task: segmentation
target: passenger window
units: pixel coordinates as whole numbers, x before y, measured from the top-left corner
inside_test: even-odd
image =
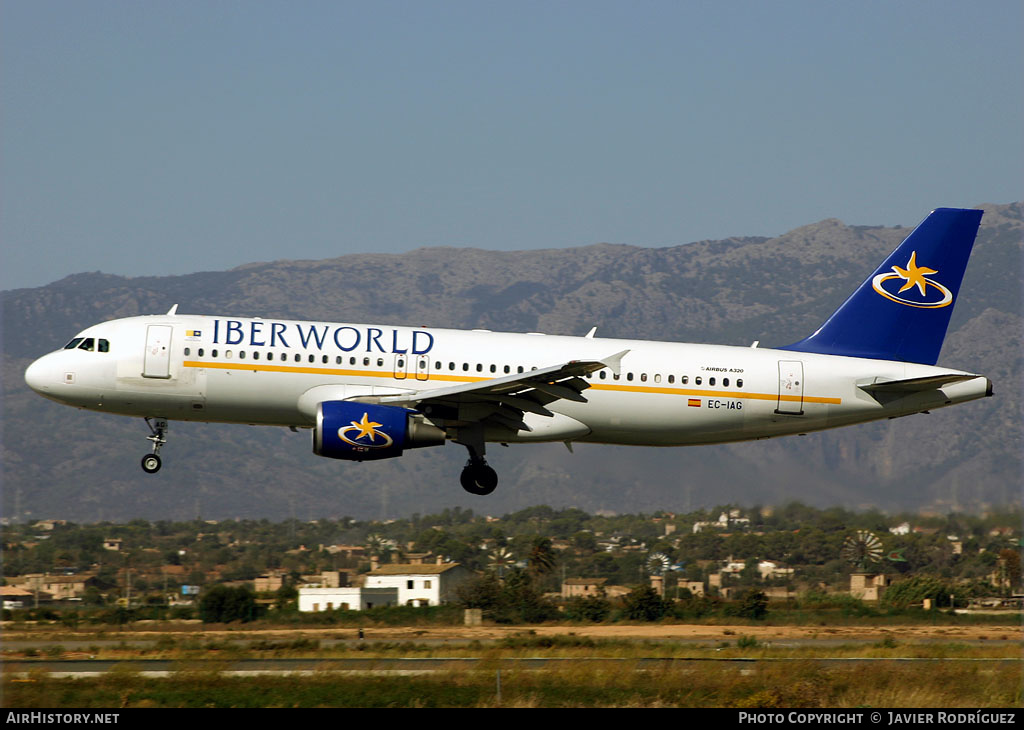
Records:
[[[377,365],[378,367],[382,367],[384,365],[384,361],[382,358],[378,358],[377,361]]]
[[[198,356],[201,357],[205,356],[204,355],[204,350],[203,348],[199,348],[198,352]]]
[[[79,344],[83,341],[83,338],[74,338],[62,349],[73,349],[77,348]]]
[[[227,359],[231,359],[232,355],[232,351],[230,350],[226,350],[224,354],[226,360]]]
[[[630,373],[627,373],[627,381],[632,381],[634,376],[632,372],[628,372]]]
[[[618,381],[620,378],[620,374],[616,373],[614,374],[613,375],[613,380],[614,380]]]
[[[688,384],[688,376],[684,375],[685,376],[682,376],[680,380],[681,384]]]
[[[300,362],[301,358],[300,354],[296,353],[294,356],[294,362]]]
[[[738,388],[742,388],[743,386],[743,380],[738,378],[736,384]]]
[[[315,356],[311,354],[309,355],[308,356],[308,362],[311,363],[315,362]]]
[[[504,373],[508,374],[511,370],[510,366],[506,365],[505,365],[503,369]]]
[[[184,354],[185,356],[189,356],[190,354],[190,348],[186,347],[185,349],[184,347]]]
[[[93,338],[85,338],[79,346],[78,349],[82,349],[90,352],[94,350],[95,343]]]
[[[727,378],[723,378],[723,387],[728,387],[729,385],[729,379]]]
[[[603,380],[607,378],[607,372],[603,370],[599,372],[599,378]]]
[[[674,375],[670,374],[667,377],[667,382],[671,384],[674,383],[675,377],[674,379]]]
[[[697,385],[701,385],[702,383],[702,377],[700,376],[696,376],[694,380],[695,384]]]
[[[522,373],[524,372],[524,368],[523,366],[519,366],[517,369],[517,373],[521,374]]]
[[[709,384],[710,386],[714,386],[716,383],[716,378],[714,377],[710,377],[709,380]]]
[[[105,339],[98,339],[98,352],[109,352],[109,341]]]
[[[661,381],[661,375],[659,374],[655,374],[654,377],[654,382],[656,383],[660,383]]]
[[[245,358],[245,351],[239,351],[238,355],[240,360]]]
[[[496,365],[492,364],[491,366],[490,364],[490,372],[492,373],[496,373]]]
[[[479,364],[479,362],[476,366],[476,371],[478,372],[482,372],[483,368],[482,364]]]
[[[647,380],[647,375],[646,373],[642,373],[640,377],[641,382],[646,382]]]
[[[324,364],[328,364],[329,362],[329,357],[325,355],[323,356],[322,357],[322,363]]]
[[[337,356],[336,359],[336,363],[337,365],[341,365],[343,361],[343,359],[341,356]]]
[[[260,359],[260,355],[259,351],[254,351],[253,354],[253,358],[254,360],[258,360]]]
[[[463,371],[468,371],[469,369],[469,364],[467,363],[463,363],[462,367]]]
[[[443,363],[439,361],[435,361],[435,365],[434,369],[437,370],[441,370]]]
[[[213,349],[211,352],[211,357],[216,358],[218,355],[218,351],[217,349]]]
[[[369,366],[370,362],[370,360],[368,357],[364,357],[363,360],[363,366]]]

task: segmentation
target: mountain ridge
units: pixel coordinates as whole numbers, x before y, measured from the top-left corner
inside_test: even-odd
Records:
[[[279,429],[172,423],[163,472],[150,478],[139,470],[137,460],[147,449],[142,421],[75,411],[43,400],[25,388],[21,374],[31,359],[63,344],[79,329],[105,319],[164,312],[177,302],[180,312],[582,335],[596,324],[598,336],[770,346],[791,343],[812,332],[910,231],[909,227],[849,226],[831,218],[794,229],[777,237],[741,237],[655,248],[613,244],[514,252],[432,247],[401,254],[356,254],[315,261],[254,262],[225,271],[162,277],[125,277],[93,271],[69,276],[47,286],[3,291],[4,462],[6,505],[14,494],[21,513],[87,520],[169,515],[282,517],[301,509],[324,516],[384,517],[457,505],[498,513],[535,503],[632,512],[738,503],[801,501],[824,506],[977,510],[1018,499],[1021,472],[1020,377],[1022,203],[988,206],[939,363],[986,374],[995,381],[996,397],[923,416],[778,440],[724,446],[665,449],[578,445],[574,457],[561,445],[491,448],[488,455],[503,477],[491,498],[466,496],[456,483],[465,450],[453,444],[370,465],[322,460],[309,453],[308,439]]]

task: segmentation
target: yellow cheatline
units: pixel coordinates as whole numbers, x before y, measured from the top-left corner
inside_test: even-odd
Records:
[[[610,391],[688,396],[698,396],[753,400],[781,400],[787,402],[798,402],[822,404],[841,404],[841,398],[810,396],[780,395],[769,393],[761,393],[717,390],[704,390],[622,385],[592,384],[591,389],[601,391]],[[390,371],[369,371],[331,368],[319,368],[254,364],[193,361],[188,360],[183,363],[184,367],[308,374],[330,375],[394,379],[394,374]],[[485,381],[489,378],[430,374],[430,380],[471,383]]]

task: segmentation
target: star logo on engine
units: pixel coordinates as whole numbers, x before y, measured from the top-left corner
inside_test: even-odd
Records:
[[[368,415],[365,411],[361,421],[351,421],[349,426],[342,427],[337,431],[340,439],[354,446],[369,448],[385,448],[391,446],[394,441],[385,432],[377,430],[382,424],[369,419]],[[359,432],[351,439],[347,434],[354,431]],[[384,441],[377,443],[378,436]]]

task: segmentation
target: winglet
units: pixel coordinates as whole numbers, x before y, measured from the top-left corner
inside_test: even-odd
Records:
[[[590,339],[594,338],[597,328],[597,326],[593,326],[584,337]]]
[[[621,366],[621,361],[625,355],[629,353],[629,348],[620,352],[604,358],[599,361],[611,370],[616,375],[620,374]]]
[[[177,303],[172,306],[170,310],[168,311],[166,316],[172,316],[176,315],[177,307],[178,309],[178,305]]]

